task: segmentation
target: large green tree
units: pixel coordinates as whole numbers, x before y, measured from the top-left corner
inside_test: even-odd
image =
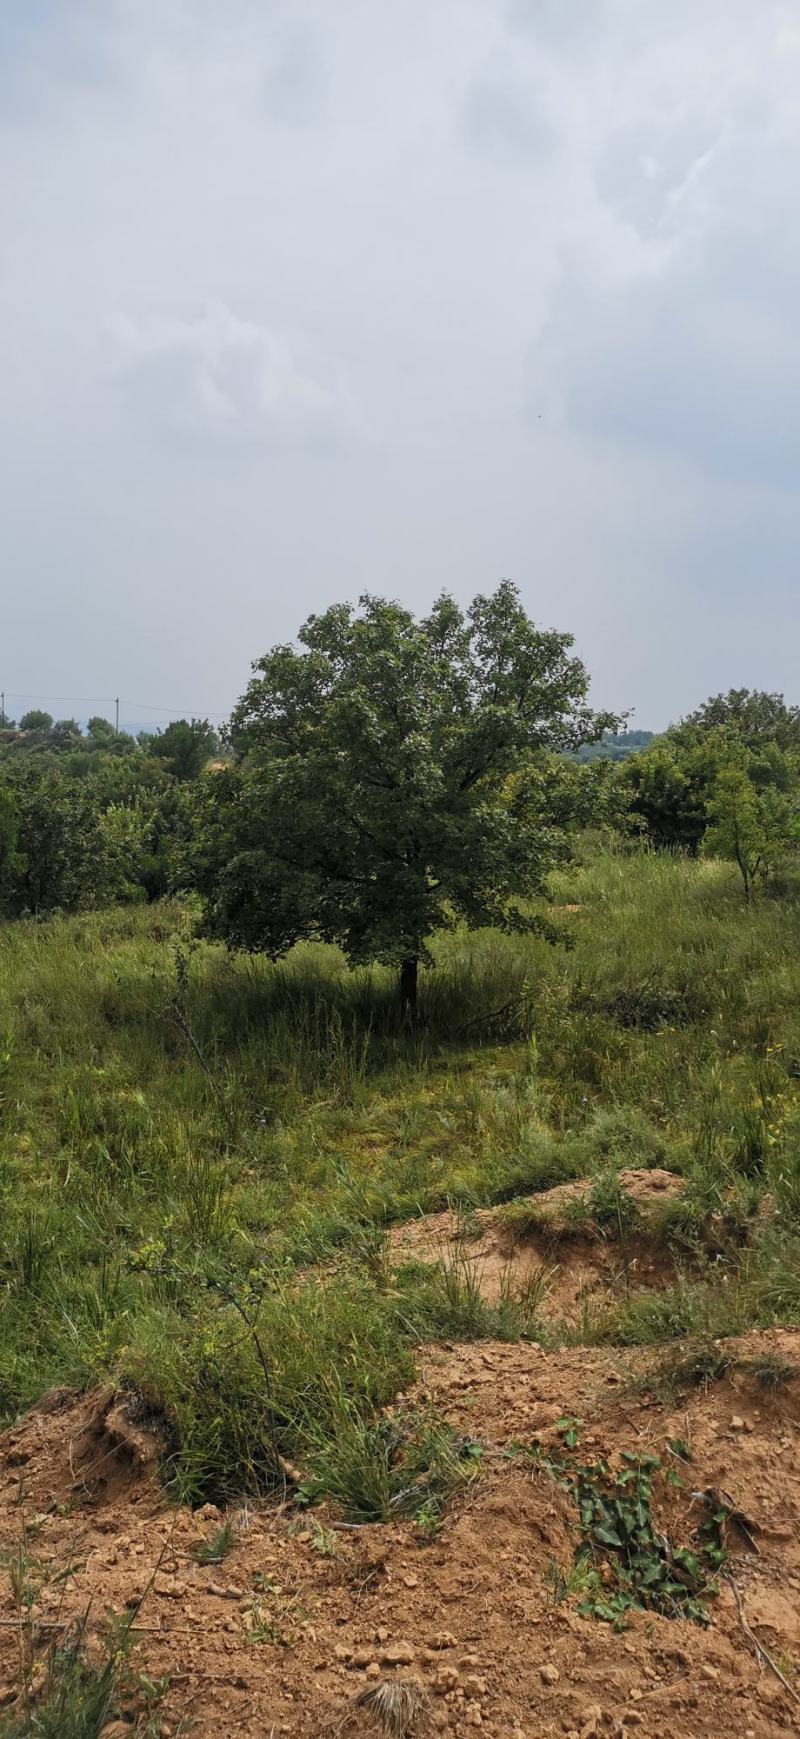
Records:
[[[48,712],[37,709],[31,709],[20,718],[19,729],[23,732],[49,732],[53,726],[53,718]]]
[[[514,585],[504,581],[492,596],[478,596],[466,613],[446,594],[421,621],[397,604],[370,596],[311,617],[299,634],[300,648],[280,644],[254,665],[254,677],[233,716],[231,736],[240,764],[208,781],[198,876],[207,901],[207,929],[233,946],[278,957],[301,937],[316,936],[340,944],[352,961],[377,960],[399,966],[401,1003],[409,1011],[416,1007],[418,963],[427,959],[426,940],[435,928],[457,921],[530,929],[542,921],[524,912],[524,903],[542,892],[548,871],[562,849],[568,820],[560,773],[550,752],[575,748],[617,722],[587,707],[588,677],[568,635],[540,629],[527,617]]]
[[[722,729],[731,733],[750,749],[773,743],[783,750],[800,750],[800,707],[787,705],[782,694],[742,688],[736,689],[710,697],[669,732],[670,739],[679,744],[691,747],[702,737]]]

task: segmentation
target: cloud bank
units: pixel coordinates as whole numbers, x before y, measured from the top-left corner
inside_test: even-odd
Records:
[[[208,0],[8,0],[0,18],[0,211],[7,256],[0,292],[2,563],[10,579],[2,674],[15,691],[137,692],[143,703],[186,699],[220,712],[241,692],[251,658],[327,602],[370,586],[422,607],[443,584],[463,598],[511,573],[536,617],[574,631],[602,703],[636,707],[636,723],[658,725],[719,687],[748,682],[798,694],[795,674],[800,251],[795,214],[800,132],[800,19],[789,0],[601,0],[577,7],[554,0],[462,0],[367,7],[362,0],[231,0],[223,9]]]

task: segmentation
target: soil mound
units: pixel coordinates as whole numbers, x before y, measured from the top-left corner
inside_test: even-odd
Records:
[[[600,1223],[591,1216],[592,1177],[575,1180],[500,1208],[482,1209],[466,1217],[450,1210],[423,1216],[390,1231],[390,1250],[395,1264],[411,1261],[442,1262],[467,1272],[488,1303],[496,1303],[505,1289],[520,1292],[532,1285],[541,1286],[541,1316],[574,1324],[589,1303],[597,1305],[633,1288],[656,1288],[669,1283],[674,1274],[674,1261],[657,1234],[664,1206],[682,1192],[682,1179],[663,1169],[626,1169],[617,1174],[621,1196],[632,1204],[631,1224],[620,1237],[620,1226],[611,1215],[607,1223]]]
[[[620,1353],[586,1348],[547,1353],[527,1344],[484,1343],[427,1349],[413,1398],[434,1401],[444,1416],[483,1445],[483,1470],[430,1541],[410,1524],[342,1528],[334,1511],[266,1507],[236,1515],[234,1546],[219,1565],[198,1563],[196,1549],[220,1528],[219,1511],[168,1508],[151,1468],[157,1440],[108,1392],[93,1397],[53,1396],[0,1439],[0,1547],[10,1554],[23,1536],[40,1584],[31,1616],[42,1650],[58,1625],[90,1609],[90,1629],[110,1612],[137,1609],[137,1664],[172,1681],[158,1718],[163,1736],[194,1733],[199,1739],[379,1732],[382,1710],[401,1705],[376,1696],[380,1685],[412,1685],[402,1704],[415,1715],[414,1731],[469,1739],[476,1727],[494,1739],[570,1735],[586,1739],[695,1739],[732,1730],[755,1739],[800,1730],[793,1675],[800,1648],[800,1334],[775,1331],[701,1349]],[[534,1451],[562,1442],[564,1418],[581,1418],[580,1456],[619,1465],[620,1454],[654,1454],[676,1473],[659,1510],[659,1526],[680,1545],[689,1544],[702,1521],[704,1494],[721,1492],[747,1529],[728,1528],[727,1555],[706,1625],[634,1611],[623,1633],[581,1613],[565,1581],[580,1539],[575,1499]],[[3,1680],[13,1685],[19,1633],[9,1583],[0,1602]]]

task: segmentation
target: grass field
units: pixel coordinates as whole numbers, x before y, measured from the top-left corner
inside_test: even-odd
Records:
[[[387,1259],[386,1226],[439,1207],[504,1203],[591,1173],[611,1204],[619,1167],[666,1167],[684,1176],[684,1194],[665,1209],[659,1236],[680,1255],[676,1282],[657,1293],[630,1293],[582,1325],[584,1338],[631,1344],[800,1319],[800,901],[787,886],[747,908],[729,866],[588,847],[585,861],[560,878],[554,896],[566,943],[458,931],[434,939],[436,970],[424,974],[419,1028],[398,1029],[389,972],[348,972],[334,949],[304,947],[277,968],[192,941],[192,912],[176,904],[127,909],[0,930],[0,1183],[3,1217],[0,1412],[9,1419],[51,1385],[120,1382],[166,1423],[170,1448],[164,1473],[178,1494],[194,1499],[267,1489],[299,1461],[308,1497],[328,1490],[356,1514],[385,1514],[411,1485],[432,1514],[463,1469],[463,1451],[432,1416],[417,1421],[400,1466],[388,1453],[379,1408],[410,1381],[418,1341],[438,1335],[558,1336],[538,1320],[534,1295],[480,1306],[463,1271],[422,1263],[394,1273]]]

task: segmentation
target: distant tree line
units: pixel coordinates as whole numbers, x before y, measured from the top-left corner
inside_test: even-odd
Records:
[[[46,712],[32,711],[0,731],[0,916],[17,917],[133,899],[152,900],[190,882],[189,856],[194,814],[192,786],[219,747],[208,720],[176,720],[163,731],[133,737],[117,731],[105,718],[91,718],[85,734],[74,720],[54,721]]]
[[[654,732],[642,730],[631,730],[620,732],[605,732],[599,741],[592,743],[584,743],[575,753],[575,758],[579,764],[586,764],[597,759],[605,759],[615,763],[623,761],[647,746],[654,740]]]
[[[654,847],[724,856],[738,865],[747,899],[800,843],[800,708],[788,705],[780,694],[740,689],[713,697],[626,762],[618,775],[628,817]]]
[[[505,582],[464,611],[444,593],[423,618],[373,595],[309,618],[294,645],[277,645],[258,661],[224,739],[224,760],[208,720],[181,720],[135,739],[95,716],[84,733],[75,722],[32,711],[0,733],[0,916],[18,917],[192,890],[201,896],[204,932],[234,948],[279,958],[304,938],[337,943],[351,962],[380,961],[397,969],[401,1007],[413,1017],[420,964],[427,964],[432,932],[461,922],[556,935],[543,906],[548,877],[585,827],[606,828],[660,850],[720,855],[737,864],[747,900],[800,845],[800,711],[776,695],[741,689],[714,697],[664,734],[620,731],[618,718],[587,706],[588,676],[567,635],[536,627],[511,583]]]

